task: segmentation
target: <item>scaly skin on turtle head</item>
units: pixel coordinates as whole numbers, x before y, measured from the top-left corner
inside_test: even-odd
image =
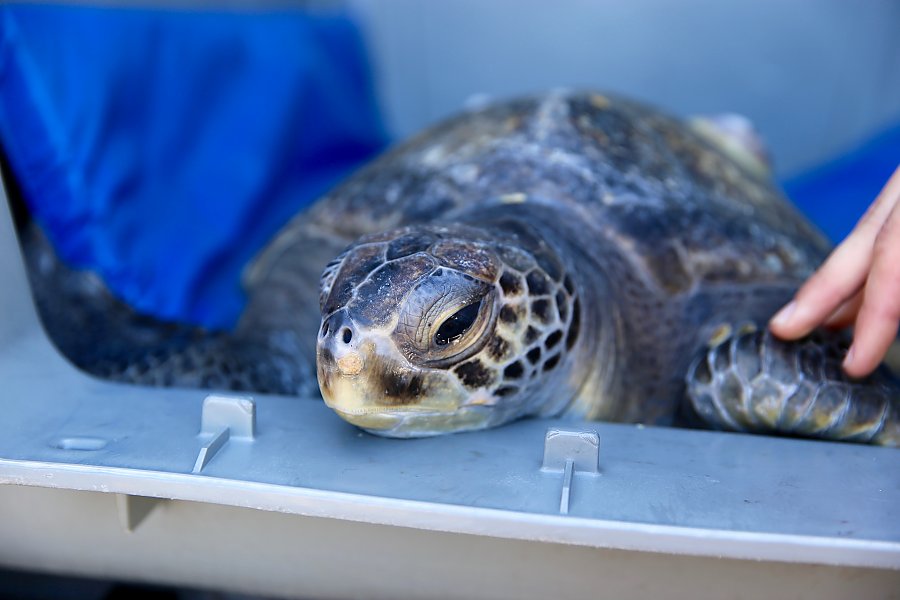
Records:
[[[444,226],[412,226],[362,239],[329,265],[322,276],[320,301],[323,317],[317,344],[317,368],[319,384],[326,403],[347,421],[374,433],[395,437],[415,437],[486,428],[541,410],[535,406],[541,388],[563,386],[569,366],[568,353],[578,336],[579,309],[573,284],[558,262],[549,262],[546,253],[538,257],[478,228],[460,225]]]

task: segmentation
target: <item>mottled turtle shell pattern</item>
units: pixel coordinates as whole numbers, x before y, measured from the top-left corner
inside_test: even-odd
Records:
[[[581,399],[570,411],[587,417],[650,422],[671,422],[681,398],[689,359],[722,323],[763,323],[828,254],[829,242],[787,201],[765,171],[749,169],[688,125],[640,103],[615,96],[584,92],[556,92],[473,109],[428,129],[374,161],[289,224],[248,271],[246,284],[252,298],[242,325],[246,331],[285,331],[299,327],[298,314],[307,311],[304,338],[311,353],[319,316],[309,283],[342,248],[360,236],[407,225],[464,220],[467,214],[491,203],[522,203],[522,220],[561,222],[555,235],[575,240],[585,254],[564,256],[570,276],[602,270],[615,289],[619,335],[629,342],[618,365],[617,406],[593,406]],[[598,327],[589,310],[582,328]],[[583,355],[579,360],[589,363],[597,358]]]

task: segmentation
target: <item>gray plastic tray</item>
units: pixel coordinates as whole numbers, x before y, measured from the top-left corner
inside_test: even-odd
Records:
[[[717,580],[716,569],[734,569],[732,559],[749,560],[766,574],[744,578],[757,592],[767,586],[816,592],[820,598],[855,590],[900,590],[900,512],[900,451],[856,445],[613,424],[528,420],[492,431],[420,440],[390,440],[364,434],[338,419],[320,400],[259,395],[247,399],[193,390],[153,389],[99,381],[75,370],[50,345],[34,313],[5,201],[0,214],[0,466],[0,513],[0,564],[60,571],[190,583],[277,594],[396,596],[536,596],[547,592],[530,580],[552,581],[560,597],[598,585],[595,579],[633,570],[634,584],[674,593],[680,580],[690,596],[722,589],[701,582]],[[332,534],[346,541],[346,553],[371,538],[387,544],[368,559],[358,557],[353,576],[341,578],[327,570],[295,571],[268,558],[250,575],[235,567],[248,557],[223,551],[220,536],[252,535],[257,510],[313,517],[317,537],[297,539],[293,521],[268,532],[258,555],[304,546],[309,566]],[[449,541],[440,533],[468,534],[470,552],[460,552],[455,568],[422,582],[383,577],[388,556],[408,572]],[[205,516],[177,525],[175,504],[154,499],[200,502],[189,510],[222,516],[217,504],[246,509],[223,517],[217,534],[194,532]],[[97,517],[101,504],[121,519],[125,533],[95,548],[82,530]],[[516,569],[502,571],[510,556],[497,560],[497,570],[464,576],[484,560],[483,547],[511,539]],[[671,571],[645,565],[646,557],[609,570],[623,550],[631,557],[655,552]],[[559,549],[574,546],[607,561],[589,570]],[[209,534],[207,552],[177,553],[189,537]],[[90,497],[116,498],[115,505],[99,498],[88,511],[76,491],[94,492]],[[397,527],[422,531],[411,542]],[[81,533],[69,537],[58,523],[68,523]],[[647,569],[662,576],[653,584],[642,578]],[[63,490],[43,494],[16,486]],[[825,575],[817,565],[841,566]],[[779,563],[797,563],[787,572]],[[148,531],[144,549],[139,534]]]

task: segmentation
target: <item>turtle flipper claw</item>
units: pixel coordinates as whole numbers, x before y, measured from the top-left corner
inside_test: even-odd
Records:
[[[694,413],[709,427],[724,430],[794,435],[824,439],[865,442],[889,446],[900,446],[900,383],[884,368],[864,380],[850,380],[841,369],[841,360],[846,350],[846,340],[841,334],[822,331],[796,342],[786,342],[773,337],[768,331],[750,331],[744,330],[716,341],[693,361],[686,377],[688,402]]]

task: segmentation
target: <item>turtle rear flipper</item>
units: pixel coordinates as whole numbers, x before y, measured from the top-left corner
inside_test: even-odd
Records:
[[[863,380],[851,380],[841,370],[841,361],[847,349],[847,339],[839,333],[821,331],[799,341],[788,342],[777,339],[767,331],[754,330],[737,332],[710,346],[691,365],[686,378],[688,405],[707,426],[725,430],[793,435],[833,440],[864,442],[889,446],[900,446],[900,382],[883,367]]]
[[[318,395],[314,366],[308,351],[305,356],[301,350],[305,346],[294,331],[271,331],[259,326],[235,333],[211,331],[189,324],[165,321],[140,313],[114,296],[99,277],[91,272],[66,266],[57,256],[52,246],[35,223],[27,223],[19,233],[28,265],[28,273],[37,308],[46,332],[58,350],[78,368],[101,378],[135,384],[243,391],[311,396]]]

